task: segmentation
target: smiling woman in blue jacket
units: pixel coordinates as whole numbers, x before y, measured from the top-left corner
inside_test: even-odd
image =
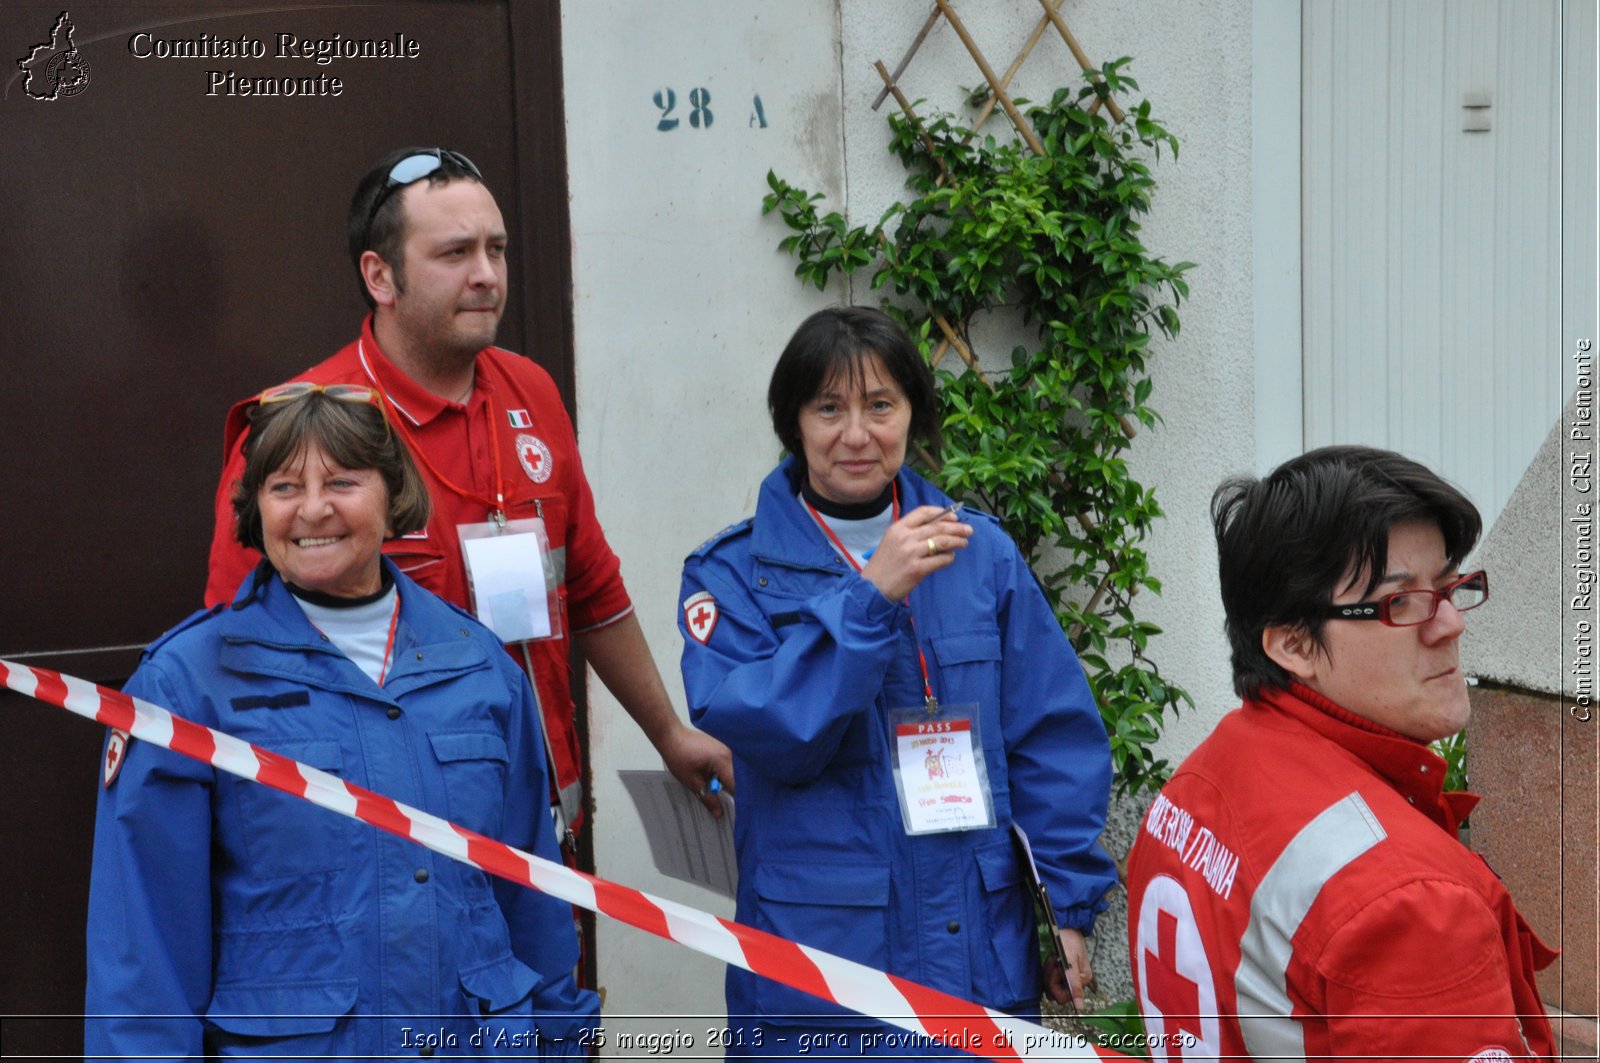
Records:
[[[1080,666],[1023,557],[991,516],[965,511],[903,464],[910,439],[937,440],[939,415],[931,371],[899,326],[875,309],[835,308],[815,314],[800,326],[777,363],[767,397],[777,435],[790,454],[761,486],[755,517],[721,532],[687,559],[682,592],[683,674],[693,721],[734,750],[738,782],[738,920],[988,1006],[1029,1016],[1046,989],[1058,1001],[1077,996],[1091,972],[1084,939],[1116,878],[1112,862],[1098,844],[1109,793],[1110,759],[1105,732]],[[767,1054],[940,1054],[887,1028],[740,969],[726,979],[731,1040],[744,1052]],[[1070,976],[1050,964],[1044,978],[1013,823],[1025,831],[1055,909]]]
[[[114,732],[98,806],[89,911],[86,1057],[316,1056],[338,1058],[431,1055],[577,1056],[586,1054],[597,1001],[573,982],[577,948],[570,906],[279,792]],[[235,498],[240,540],[267,555],[231,604],[195,615],[151,645],[125,690],[174,712],[550,859],[559,859],[547,809],[542,731],[532,691],[495,636],[467,614],[424,591],[380,555],[382,541],[425,527],[429,506],[425,485],[385,417],[380,398],[366,388],[296,384],[264,392],[251,430],[247,466]]]

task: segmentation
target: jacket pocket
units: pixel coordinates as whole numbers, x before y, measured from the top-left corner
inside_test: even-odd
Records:
[[[1043,989],[1040,980],[1040,944],[1031,900],[1027,890],[1017,852],[1009,840],[973,851],[977,869],[980,924],[984,929],[972,967],[974,1000],[991,1007],[1004,1008],[1026,1001],[1036,1003]]]
[[[1003,660],[1002,644],[998,628],[986,628],[931,636],[928,640],[938,667],[935,691],[942,702],[953,709],[972,704],[979,706],[979,727],[991,790],[995,799],[995,813],[1002,823],[1009,813],[1006,795],[1008,776],[1001,725],[1003,710],[1001,683]]]
[[[249,781],[240,781],[233,791],[237,794],[245,841],[251,864],[250,871],[260,878],[277,878],[336,871],[344,867],[346,849],[346,819],[304,800]],[[343,773],[342,752],[337,740],[272,743],[273,751],[336,776]]]
[[[945,665],[955,665],[998,661],[1002,658],[1001,643],[998,630],[981,631],[933,636],[930,640],[940,664]]]
[[[931,636],[929,642],[938,665],[942,689],[938,691],[942,701],[951,704],[976,702],[987,712],[999,712],[999,705],[1002,644],[997,630],[989,629]]]
[[[293,1041],[282,1049],[285,1056],[340,1056],[354,1054],[353,1033],[347,1021],[358,997],[359,983],[353,979],[323,982],[218,985],[207,1010],[207,1051],[221,1056],[260,1056],[270,1041]]]
[[[892,958],[889,943],[888,907],[891,884],[888,864],[830,864],[768,861],[756,867],[754,886],[758,906],[756,925],[789,941],[818,948],[881,970],[890,970]],[[755,1003],[758,1013],[804,1023],[803,1016],[823,1014],[832,1016],[841,1011],[813,996],[761,977],[755,980]]]
[[[530,996],[539,981],[539,975],[515,957],[508,955],[496,960],[461,968],[459,972],[460,985],[469,1003],[474,1005],[472,1012],[479,1015],[492,1015],[511,1012],[514,1008],[524,1015],[531,1012]]]
[[[508,746],[501,735],[483,732],[429,733],[429,740],[444,777],[449,815],[452,821],[491,837],[498,837],[503,825],[504,797],[509,761]]]
[[[448,568],[443,548],[431,528],[427,539],[396,539],[383,543],[382,552],[407,576],[429,591],[442,595],[446,587]]]
[[[469,1043],[466,1038],[478,1035],[484,1055],[564,1055],[563,1049],[578,1047],[545,1042],[556,1032],[536,1027],[533,1013],[532,994],[541,977],[514,956],[506,955],[498,960],[460,968],[459,978],[464,1004],[459,1011],[470,1034],[464,1031],[463,1045]]]

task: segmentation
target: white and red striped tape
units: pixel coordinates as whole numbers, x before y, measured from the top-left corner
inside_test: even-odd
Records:
[[[1125,1059],[1122,1055],[878,970],[545,860],[226,734],[183,719],[154,704],[74,677],[0,659],[0,685],[244,778],[250,779],[413,841],[433,851],[612,918],[890,1024],[993,1059]]]

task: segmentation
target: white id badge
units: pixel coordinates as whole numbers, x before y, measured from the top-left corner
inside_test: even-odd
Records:
[[[548,539],[542,518],[526,518],[456,526],[462,547],[474,615],[507,643],[558,637],[562,635],[555,573],[549,557]]]
[[[947,707],[936,704],[891,710],[893,770],[906,834],[910,835],[992,828],[996,822],[978,725],[978,705],[966,704]]]

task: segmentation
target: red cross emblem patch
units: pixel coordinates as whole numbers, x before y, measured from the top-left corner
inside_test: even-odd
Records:
[[[538,437],[527,434],[518,434],[515,443],[517,456],[525,472],[533,483],[539,484],[549,480],[553,471],[553,457],[550,448]]]
[[[102,774],[104,787],[109,788],[119,773],[126,756],[127,748],[130,738],[129,733],[121,729],[112,729],[107,741]]]
[[[714,597],[708,591],[700,591],[686,599],[682,605],[686,628],[691,636],[702,645],[707,643],[719,619],[719,611]]]
[[[1168,875],[1157,875],[1147,885],[1135,926],[1135,981],[1150,1038],[1151,1059],[1160,1062],[1182,1059],[1218,1058],[1220,1050],[1217,997],[1209,962],[1190,903],[1180,883]]]

